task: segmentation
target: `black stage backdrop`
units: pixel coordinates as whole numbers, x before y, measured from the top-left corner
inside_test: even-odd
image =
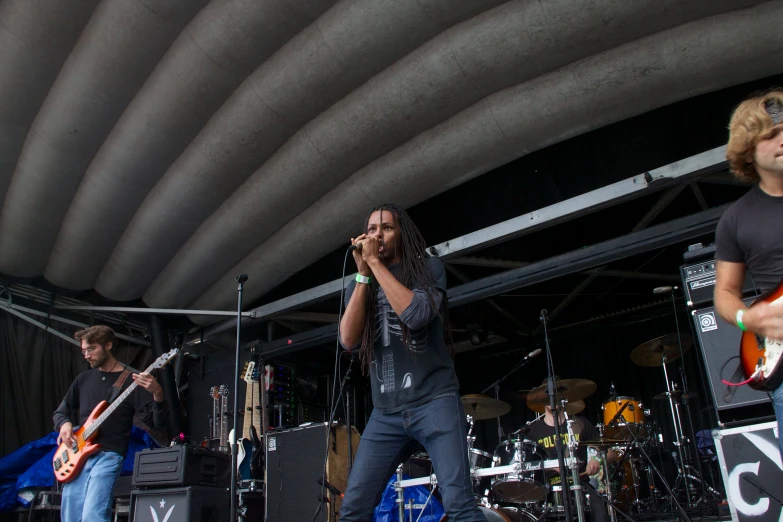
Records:
[[[74,378],[87,367],[78,347],[8,313],[0,313],[0,394],[3,400],[0,415],[0,456],[4,456],[29,442],[40,438],[53,430],[52,413],[58,406]],[[76,327],[52,321],[51,327],[67,335],[72,335]]]

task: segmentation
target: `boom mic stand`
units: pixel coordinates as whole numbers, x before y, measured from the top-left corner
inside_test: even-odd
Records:
[[[547,370],[548,374],[547,383],[547,391],[549,396],[550,408],[554,415],[555,444],[558,460],[560,477],[563,494],[563,503],[565,518],[568,521],[572,521],[571,500],[570,495],[566,494],[568,481],[568,469],[565,464],[564,452],[561,434],[559,413],[556,405],[555,390],[555,374],[553,366],[547,327],[547,321],[548,313],[546,309],[542,309],[540,317],[544,332],[546,353],[547,357]]]
[[[233,415],[233,432],[234,436],[230,443],[231,452],[230,485],[230,521],[235,522],[237,519],[237,472],[238,450],[238,396],[237,391],[239,386],[240,374],[240,355],[241,333],[242,307],[243,285],[248,279],[247,274],[242,274],[236,277],[238,297],[236,341],[235,358],[235,367]]]
[[[499,399],[499,389],[501,384],[511,375],[523,367],[529,360],[538,355],[541,351],[540,348],[530,352],[526,355],[505,375],[491,384],[481,391],[481,394],[485,394],[490,389],[494,388],[495,392],[495,399]],[[502,430],[500,422],[500,417],[497,417],[499,443],[502,442]]]

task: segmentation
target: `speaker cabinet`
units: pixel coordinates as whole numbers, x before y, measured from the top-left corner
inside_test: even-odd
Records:
[[[732,382],[742,381],[746,378],[740,369],[738,372],[741,331],[735,326],[724,321],[717,313],[714,307],[709,307],[696,310],[692,312],[696,332],[706,366],[711,391],[715,406],[718,411],[758,404],[771,402],[767,393],[754,390],[748,386],[733,387],[725,385],[720,381],[725,380]],[[753,298],[748,298],[743,301],[748,305],[752,302]]]
[[[146,490],[134,490],[131,494],[131,519],[135,522],[228,522],[230,518],[230,491],[225,488],[202,486],[185,486],[187,487],[152,489]]]

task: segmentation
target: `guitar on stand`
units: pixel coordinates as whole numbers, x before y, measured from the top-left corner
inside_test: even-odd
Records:
[[[72,481],[78,476],[89,457],[101,450],[101,445],[91,442],[97,435],[101,425],[106,421],[117,408],[121,404],[131,395],[138,385],[135,381],[110,404],[106,401],[101,401],[93,410],[82,426],[74,432],[74,442],[71,446],[61,443],[55,451],[52,464],[56,480],[61,483],[66,483]],[[174,348],[156,359],[150,366],[145,369],[143,373],[149,373],[153,370],[165,367],[178,353],[178,349]]]
[[[201,446],[204,448],[218,450],[220,445],[220,401],[219,386],[212,386],[210,389],[210,396],[213,400],[212,407],[212,413],[209,419],[209,432],[207,437],[202,441]]]
[[[228,386],[223,384],[218,387],[218,393],[220,397],[219,434],[219,451],[230,452],[229,440],[228,419],[229,412],[228,409],[228,397],[229,393]]]

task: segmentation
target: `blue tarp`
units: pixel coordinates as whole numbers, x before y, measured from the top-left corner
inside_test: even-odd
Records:
[[[54,478],[51,465],[56,446],[57,432],[52,432],[42,438],[29,443],[6,456],[0,459],[0,512],[12,510],[19,506],[28,506],[36,491],[40,489],[51,488],[54,484]],[[149,434],[133,425],[128,451],[124,462],[122,475],[132,474],[135,453],[143,449],[157,446]]]
[[[430,493],[428,489],[423,486],[405,487],[403,493],[406,507],[405,522],[415,522],[417,518],[421,522],[439,522],[445,513],[441,503],[434,495],[428,500]],[[393,475],[389,481],[379,504],[375,510],[373,522],[399,522],[398,508],[396,503],[397,493],[394,488],[394,484],[397,475]],[[407,508],[409,499],[413,499],[413,520],[409,519],[409,512]],[[420,518],[418,518],[425,503],[424,511]],[[403,475],[404,480],[410,479],[408,475]]]

